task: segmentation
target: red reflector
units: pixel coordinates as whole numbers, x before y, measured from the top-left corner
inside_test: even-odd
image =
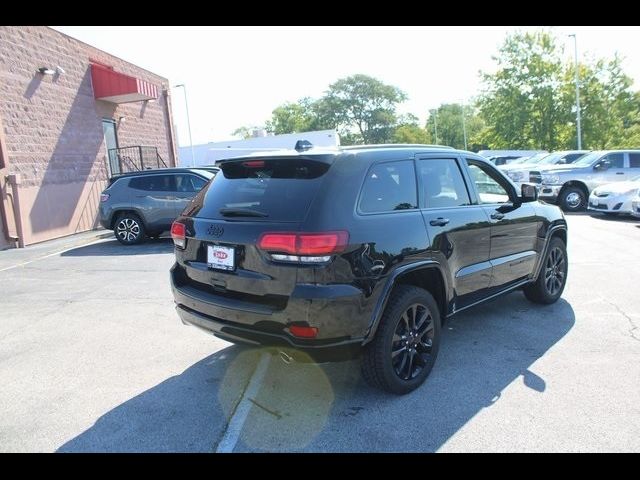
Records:
[[[186,235],[186,230],[185,225],[176,221],[177,222],[173,222],[171,229],[171,235],[174,239],[177,238],[182,238],[184,239]]]
[[[290,333],[294,336],[302,338],[315,338],[318,332],[318,328],[314,327],[300,326],[290,326],[289,329]]]
[[[253,160],[251,161],[247,161],[242,163],[243,166],[250,168],[259,168],[264,167],[265,163],[263,160]]]
[[[345,231],[334,231],[336,232],[308,233],[270,232],[262,234],[258,242],[258,247],[266,251],[296,255],[315,256],[329,255],[343,251],[348,244],[349,234]]]

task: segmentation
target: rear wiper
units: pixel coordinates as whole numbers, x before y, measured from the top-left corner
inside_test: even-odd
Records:
[[[245,208],[222,208],[218,211],[224,216],[230,216],[259,217],[268,217],[268,214],[256,210]]]

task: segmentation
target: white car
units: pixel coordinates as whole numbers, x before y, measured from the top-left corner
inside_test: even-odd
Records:
[[[639,192],[637,197],[632,201],[632,216],[640,218],[640,192]]]
[[[640,176],[636,176],[628,181],[604,184],[595,188],[589,196],[588,209],[592,211],[597,211],[605,213],[614,214],[621,213],[630,214],[636,211],[632,204],[636,200],[636,209],[639,197],[640,189]]]

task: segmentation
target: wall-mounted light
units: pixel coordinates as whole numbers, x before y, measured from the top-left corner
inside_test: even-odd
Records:
[[[44,75],[52,75],[56,73],[56,71],[47,67],[40,67],[38,70],[38,72]]]
[[[125,116],[121,116],[120,118],[119,116],[118,123],[122,123],[126,121],[126,117]]]

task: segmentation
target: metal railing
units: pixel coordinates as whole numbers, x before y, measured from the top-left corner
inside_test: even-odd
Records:
[[[110,174],[113,178],[113,176],[128,172],[159,168],[167,168],[166,164],[158,152],[157,148],[152,146],[127,146],[108,150],[108,158]]]

